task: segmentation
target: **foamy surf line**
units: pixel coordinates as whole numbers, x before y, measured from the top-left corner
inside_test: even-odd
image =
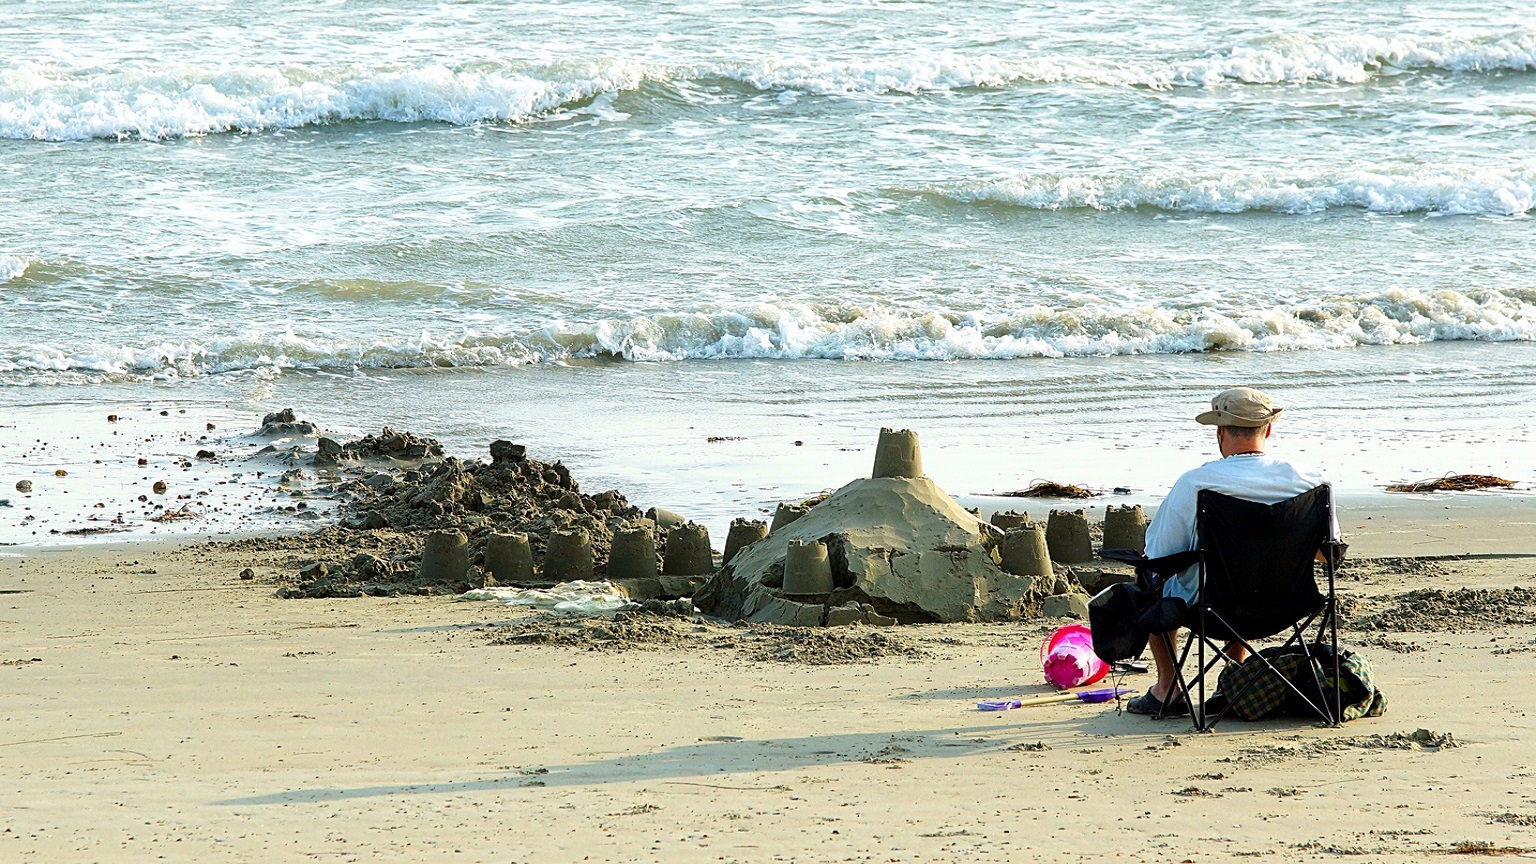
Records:
[[[909,310],[877,306],[756,305],[734,310],[607,319],[588,324],[553,323],[528,331],[370,342],[312,338],[288,331],[269,336],[253,331],[238,338],[141,346],[21,346],[0,350],[0,381],[10,385],[95,383],[116,380],[161,380],[240,372],[270,375],[297,369],[344,371],[372,369],[505,366],[596,357],[647,362],[746,359],[903,361],[1194,353],[1216,351],[1299,351],[1452,341],[1536,341],[1536,290],[1430,291],[1392,290],[1370,298],[1220,311],[1206,306],[1145,305],[1116,309],[1095,305],[1066,308],[1035,306],[1002,313]]]
[[[1523,216],[1536,208],[1536,166],[1508,171],[1479,169],[1438,170],[1313,172],[1284,175],[1233,172],[1205,175],[1165,172],[1124,175],[1068,174],[1029,174],[996,181],[962,183],[916,190],[963,203],[993,203],[1042,210],[1082,209],[1121,210],[1149,208],[1173,212],[1232,214],[1253,211],[1303,215],[1338,208],[1351,208],[1390,214],[1425,213],[1452,215]]]
[[[116,69],[74,68],[18,62],[0,68],[0,137],[56,141],[101,138],[157,139],[302,127],[354,120],[449,123],[522,122],[549,116],[601,94],[635,91],[646,83],[735,81],[761,91],[836,96],[907,94],[1056,83],[1157,89],[1245,84],[1363,83],[1387,72],[1429,70],[1466,74],[1536,70],[1536,28],[1472,37],[1415,36],[1279,37],[1260,44],[1238,45],[1202,58],[1132,61],[1106,57],[1003,57],[991,55],[923,54],[889,60],[841,62],[795,57],[761,57],[729,62],[662,63],[608,58],[547,64],[435,65],[403,69],[300,65],[207,67],[178,65]]]

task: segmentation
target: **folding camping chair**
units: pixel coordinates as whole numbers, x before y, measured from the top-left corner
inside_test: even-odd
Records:
[[[1192,633],[1179,653],[1168,633],[1159,634],[1176,660],[1177,681],[1197,731],[1211,730],[1250,686],[1272,676],[1329,725],[1337,725],[1342,715],[1335,575],[1346,545],[1330,538],[1333,503],[1330,487],[1325,484],[1283,502],[1266,505],[1204,489],[1197,493],[1197,532],[1200,556],[1197,600],[1187,611],[1183,623]],[[1249,662],[1262,662],[1271,674],[1257,677],[1237,693],[1224,694],[1228,701],[1211,718],[1206,713],[1206,677],[1228,658],[1219,641],[1240,643],[1250,654]],[[1299,685],[1280,671],[1250,643],[1290,630],[1280,651],[1298,650],[1303,656],[1313,679]],[[1313,565],[1321,557],[1327,581],[1327,594],[1320,592]],[[1196,672],[1186,680],[1184,665],[1194,647]],[[1331,658],[1332,675],[1325,675],[1318,654]],[[1317,623],[1314,643],[1308,644],[1307,629]]]

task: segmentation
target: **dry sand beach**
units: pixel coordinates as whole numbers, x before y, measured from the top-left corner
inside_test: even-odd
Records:
[[[241,541],[149,540],[71,548],[12,546],[0,557],[4,677],[0,859],[30,862],[175,860],[766,861],[1278,860],[1407,861],[1445,854],[1536,856],[1536,719],[1526,691],[1536,668],[1536,570],[1524,500],[1476,495],[1386,499],[1345,509],[1355,557],[1344,574],[1345,643],[1368,654],[1391,704],[1386,715],[1327,730],[1303,720],[1224,723],[1215,734],[1192,734],[1188,722],[1122,715],[1111,705],[1063,704],[987,714],[976,701],[1045,693],[1036,655],[1041,638],[1060,621],[825,628],[720,625],[701,618],[634,613],[576,621],[497,604],[458,602],[453,594],[279,600],[302,566],[343,542],[329,535],[280,535]]]

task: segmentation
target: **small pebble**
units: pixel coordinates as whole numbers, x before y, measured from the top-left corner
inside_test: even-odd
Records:
[[[30,493],[32,490],[33,485],[31,481],[27,480],[20,480],[15,485],[15,489],[23,494]]]
[[[157,481],[152,485],[152,490],[157,494],[163,494],[167,491],[168,487],[167,483],[164,481]]]

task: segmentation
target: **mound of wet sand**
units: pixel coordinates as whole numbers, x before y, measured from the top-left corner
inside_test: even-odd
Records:
[[[645,648],[680,647],[733,647],[727,629],[675,616],[639,612],[618,614],[612,617],[571,618],[542,616],[497,627],[489,641],[493,645],[551,645],[597,651],[617,652]]]
[[[1460,746],[1453,734],[1420,728],[1413,731],[1330,738],[1319,738],[1296,735],[1281,735],[1275,742],[1240,748],[1233,755],[1216,761],[1247,767],[1270,765],[1296,759],[1315,759],[1330,753],[1355,749],[1439,752]]]
[[[749,631],[741,641],[746,656],[752,660],[811,665],[837,665],[863,662],[885,657],[923,658],[931,656],[929,652],[908,640],[889,631],[875,630],[814,629],[764,625]]]
[[[1349,631],[1423,632],[1460,632],[1496,626],[1520,625],[1536,623],[1536,589],[1516,587],[1508,589],[1422,589],[1379,597],[1362,599],[1352,604],[1347,614]]]
[[[1012,620],[1038,616],[1043,599],[1057,583],[1003,572],[997,555],[998,533],[959,505],[929,478],[873,477],[850,482],[796,520],[741,550],[694,597],[700,608],[724,619],[806,626],[855,623],[910,623]],[[826,546],[832,589],[815,595],[796,594],[786,583],[786,568],[792,543],[802,547],[819,543]]]
[[[320,437],[312,459],[318,470],[338,474],[333,490],[341,499],[341,524],[306,535],[239,541],[233,545],[276,558],[289,552],[285,564],[292,569],[279,593],[282,597],[304,598],[460,592],[480,584],[488,538],[493,534],[526,534],[535,561],[541,561],[553,532],[583,530],[590,541],[596,577],[604,576],[613,535],[619,529],[641,528],[652,532],[657,549],[664,547],[656,527],[616,489],[587,495],[565,465],[528,458],[525,446],[502,440],[490,444],[490,461],[465,461],[446,455],[436,439],[386,428],[380,433],[342,444]],[[423,578],[420,567],[421,546],[427,534],[455,530],[467,536],[470,571],[460,579]],[[314,428],[286,410],[265,418],[263,434]]]
[[[864,663],[888,657],[921,658],[932,656],[913,636],[886,630],[815,629],[769,625],[723,625],[673,611],[648,611],[644,610],[603,617],[578,618],[541,615],[492,628],[488,640],[491,645],[544,645],[614,653],[636,650],[727,650],[744,660],[820,666]]]

